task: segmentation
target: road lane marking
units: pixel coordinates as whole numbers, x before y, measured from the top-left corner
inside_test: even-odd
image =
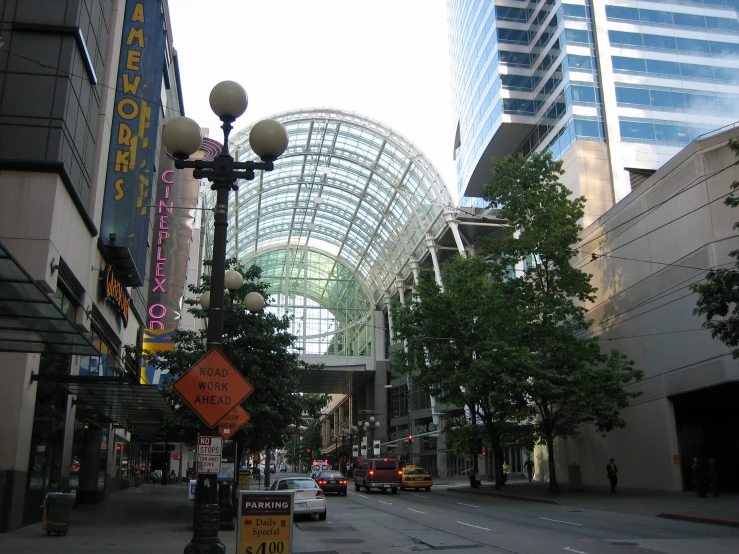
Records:
[[[392,503],[383,501],[382,500],[378,500],[378,502],[388,505],[392,505]]]
[[[411,511],[422,514],[426,514],[426,512],[421,511],[409,508],[406,508],[410,511]]]
[[[365,496],[361,494],[355,492],[355,493],[352,494],[356,494],[354,495],[358,496],[362,498],[370,498],[367,496]]]
[[[490,531],[490,529],[466,523],[459,521],[456,522],[458,523],[467,526],[479,529]]]
[[[585,552],[572,549],[569,547],[565,547],[564,550],[572,552],[578,554],[588,554]]]
[[[573,525],[581,526],[584,524],[579,523],[575,523],[566,521],[553,519],[541,517],[537,519],[547,520],[549,521],[563,523]]]
[[[480,506],[468,504],[460,502],[457,502],[457,504],[472,507],[479,508]]]

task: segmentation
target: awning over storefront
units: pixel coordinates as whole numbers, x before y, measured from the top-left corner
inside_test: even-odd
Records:
[[[13,257],[0,242],[0,352],[44,353],[48,352],[97,356],[101,355],[93,346],[90,332],[79,328],[63,313],[52,298],[48,295]]]
[[[76,397],[77,417],[82,420],[86,416],[101,423],[111,423],[115,426],[129,430],[134,433],[141,432],[148,435],[162,435],[166,426],[176,415],[162,396],[158,386],[131,383],[118,377],[34,375],[32,379],[42,382],[53,382],[65,388]]]

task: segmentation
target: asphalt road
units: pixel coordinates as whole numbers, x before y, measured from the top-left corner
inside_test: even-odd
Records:
[[[347,497],[328,495],[328,519],[324,522],[298,518],[294,547],[296,553],[336,552],[340,554],[381,553],[405,553],[441,550],[446,554],[481,552],[528,554],[553,553],[608,554],[628,552],[678,554],[734,554],[739,551],[739,529],[674,521],[655,517],[526,502],[450,492],[443,486],[436,486],[429,492],[368,493],[354,492],[351,486]]]

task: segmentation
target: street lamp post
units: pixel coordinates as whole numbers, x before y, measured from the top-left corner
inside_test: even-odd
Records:
[[[367,457],[374,457],[374,448],[373,444],[374,432],[375,430],[380,428],[380,422],[376,421],[374,415],[371,415],[368,420],[359,423],[364,428],[366,435],[368,438],[368,451],[371,447],[372,451],[372,456]]]
[[[216,193],[211,281],[211,289],[208,295],[208,319],[207,338],[208,348],[222,349],[223,333],[223,303],[224,299],[228,200],[230,190],[236,190],[236,180],[241,179],[254,180],[256,170],[269,171],[274,169],[273,162],[287,149],[288,139],[286,130],[279,122],[272,120],[261,121],[252,128],[249,139],[252,149],[263,161],[235,162],[229,151],[228,141],[233,122],[245,112],[248,102],[246,91],[237,82],[225,81],[214,86],[209,97],[211,108],[221,121],[224,138],[222,150],[213,161],[187,159],[201,147],[202,135],[199,123],[185,117],[175,117],[166,124],[162,133],[162,140],[166,149],[175,159],[175,169],[193,169],[193,177],[197,179],[206,178],[212,182],[212,188]],[[225,547],[218,537],[219,519],[219,506],[217,502],[217,479],[215,475],[199,476],[196,489],[192,540],[184,549],[185,554],[225,554]],[[203,434],[212,433],[204,425]]]

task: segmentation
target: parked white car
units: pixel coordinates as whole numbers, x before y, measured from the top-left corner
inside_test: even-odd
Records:
[[[294,514],[298,515],[303,514],[318,515],[319,520],[326,520],[327,514],[326,504],[324,491],[318,486],[314,480],[306,477],[286,477],[277,479],[270,485],[270,490],[274,491],[283,490],[290,490],[294,491]]]

